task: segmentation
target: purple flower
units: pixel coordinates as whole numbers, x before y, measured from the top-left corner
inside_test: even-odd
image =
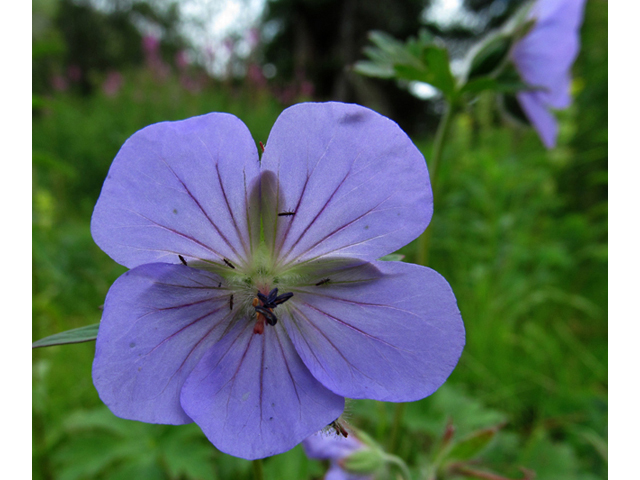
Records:
[[[330,467],[323,480],[366,480],[374,477],[367,475],[359,475],[346,471],[343,465],[344,460],[354,453],[366,449],[366,445],[357,438],[353,433],[346,437],[332,433],[327,433],[320,431],[306,438],[302,443],[306,455],[310,458],[318,460],[330,460]]]
[[[512,59],[522,79],[535,89],[518,93],[517,98],[525,113],[547,148],[555,147],[558,127],[556,119],[549,109],[565,109],[571,104],[570,89],[570,70],[579,50],[579,31],[582,21],[585,0],[537,0],[528,15],[535,23],[530,32],[517,43],[512,52]]]
[[[147,58],[152,57],[158,57],[160,54],[160,40],[156,37],[151,35],[147,35],[142,38],[142,45],[144,53]]]
[[[261,160],[246,125],[230,114],[213,113],[180,121],[154,124],[134,134],[123,146],[111,166],[92,218],[92,234],[97,244],[116,261],[131,269],[117,280],[108,292],[97,340],[93,372],[94,383],[104,403],[119,417],[154,423],[177,424],[196,422],[215,446],[226,453],[249,459],[283,453],[340,416],[346,397],[398,402],[415,401],[433,393],[455,368],[464,344],[464,328],[452,289],[436,271],[416,265],[375,260],[414,240],[426,227],[432,214],[432,196],[424,158],[396,123],[362,106],[338,103],[298,104],[284,111],[274,125]]]
[[[117,71],[110,71],[102,85],[102,89],[105,94],[110,97],[114,97],[120,90],[124,83],[124,79],[121,73]]]
[[[59,92],[66,91],[68,88],[68,82],[66,78],[62,75],[56,74],[51,79],[51,84],[54,90],[59,91]]]
[[[181,50],[176,53],[175,58],[175,63],[178,70],[182,71],[186,70],[189,66],[190,62],[188,54],[185,50]]]

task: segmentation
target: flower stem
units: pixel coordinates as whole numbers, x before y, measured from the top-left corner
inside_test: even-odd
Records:
[[[386,454],[384,458],[389,463],[397,465],[400,469],[405,480],[411,480],[411,475],[409,470],[405,462],[401,458],[394,455]]]
[[[406,403],[397,403],[395,407],[394,416],[390,434],[389,445],[389,452],[396,452],[398,447],[399,441],[400,431],[402,427],[402,420],[404,413]]]
[[[431,186],[434,199],[434,203],[437,190],[437,177],[438,169],[442,156],[444,144],[448,135],[456,109],[456,101],[450,103],[446,102],[444,114],[440,121],[434,141],[429,170]],[[429,258],[429,252],[432,228],[427,228],[420,236],[417,241],[417,255],[416,260],[419,265],[427,266]],[[405,405],[404,403],[397,403],[395,409],[394,418],[390,438],[390,451],[394,452],[397,447]]]
[[[452,123],[452,120],[455,114],[455,103],[445,103],[445,111],[443,116],[440,121],[434,141],[429,171],[431,186],[435,203],[435,198],[437,190],[437,178],[438,168],[441,161],[444,144]],[[431,228],[427,228],[418,239],[417,263],[421,265],[427,266],[429,255],[429,251],[431,235]]]
[[[257,480],[263,480],[264,478],[262,459],[252,460],[252,464],[254,475],[254,479]]]

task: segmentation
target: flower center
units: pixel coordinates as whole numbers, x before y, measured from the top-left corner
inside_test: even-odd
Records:
[[[294,294],[290,292],[278,296],[278,289],[274,288],[266,295],[260,292],[257,293],[257,297],[253,299],[252,306],[254,307],[256,314],[256,324],[254,327],[254,334],[262,334],[264,331],[264,326],[265,322],[272,326],[275,326],[277,322],[277,318],[273,311],[277,306],[289,300]]]

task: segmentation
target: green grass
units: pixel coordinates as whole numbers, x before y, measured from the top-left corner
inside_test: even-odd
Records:
[[[572,191],[563,191],[558,180],[581,161],[567,146],[547,153],[533,132],[519,132],[480,123],[473,110],[459,117],[445,149],[436,195],[430,264],[452,284],[467,330],[467,345],[458,366],[445,386],[427,399],[407,405],[398,450],[416,476],[427,469],[431,450],[451,418],[459,435],[502,422],[507,425],[482,455],[487,468],[520,479],[518,465],[537,470],[539,480],[606,478],[607,379],[607,303],[606,203],[581,211],[569,208]],[[233,112],[247,124],[255,139],[265,141],[282,107],[266,93],[212,83],[197,95],[183,90],[175,79],[156,84],[145,72],[131,72],[122,92],[114,99],[100,94],[84,99],[65,93],[44,100],[33,121],[33,339],[99,321],[101,304],[111,283],[125,270],[106,256],[92,241],[89,229],[90,215],[111,162],[123,142],[138,129],[157,121],[176,120],[213,111]],[[93,343],[37,349],[33,355],[33,462],[35,479],[93,479],[148,478],[158,479],[251,478],[251,464],[217,452],[194,425],[176,427],[143,424],[115,418],[100,402],[91,381]],[[370,401],[350,402],[348,419],[386,445],[390,434],[394,405]],[[288,453],[265,460],[265,478],[320,478],[325,470],[322,464],[306,459],[300,446]],[[431,146],[428,140],[415,139],[428,160]],[[415,256],[414,243],[401,250],[411,262]],[[568,114],[563,123],[569,135],[575,118]]]

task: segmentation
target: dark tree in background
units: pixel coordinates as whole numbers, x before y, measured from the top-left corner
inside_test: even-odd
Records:
[[[368,44],[367,35],[370,30],[381,30],[400,40],[417,35],[420,28],[425,28],[445,40],[454,56],[491,29],[500,25],[518,8],[523,4],[524,0],[467,0],[464,5],[474,20],[472,27],[461,23],[444,26],[424,18],[424,12],[433,4],[432,0],[272,0],[267,3],[263,26],[266,38],[273,37],[264,48],[264,62],[274,64],[277,69],[276,82],[289,82],[303,79],[311,81],[315,88],[315,97],[319,99],[361,103],[395,119],[410,133],[424,132],[436,127],[437,115],[427,107],[429,102],[419,100],[404,89],[398,88],[394,82],[361,77],[350,71],[349,67],[363,57],[362,50]]]
[[[272,0],[267,3],[263,26],[267,38],[271,30],[278,30],[273,39],[265,46],[264,61],[275,65],[277,69],[277,81],[286,82],[304,79],[311,81],[315,86],[315,98],[359,103],[370,106],[402,123],[404,127],[416,124],[419,116],[424,115],[424,106],[406,91],[396,88],[393,82],[368,79],[359,76],[349,71],[349,66],[362,57],[362,49],[368,44],[367,35],[370,30],[381,30],[403,40],[417,33],[420,27],[420,15],[431,0],[372,1],[368,0]]]
[[[180,19],[178,3],[169,4],[164,8],[160,8],[152,2],[120,0],[112,1],[109,11],[99,10],[89,1],[60,0],[47,30],[34,35],[34,74],[33,89],[35,93],[42,93],[50,89],[50,77],[56,73],[66,75],[70,68],[74,71],[73,82],[82,94],[90,94],[95,87],[96,78],[110,70],[120,70],[130,67],[142,65],[144,60],[142,44],[143,34],[140,27],[142,23],[153,26],[161,33],[160,46],[163,56],[169,59],[188,44],[179,33]],[[50,34],[54,31],[59,47],[53,51],[49,48],[40,48],[51,44]]]

